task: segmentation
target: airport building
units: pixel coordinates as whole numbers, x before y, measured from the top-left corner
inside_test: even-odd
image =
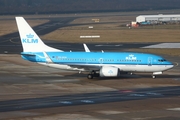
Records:
[[[145,23],[145,22],[153,24],[154,23],[169,22],[176,22],[180,21],[180,15],[166,15],[161,14],[157,15],[141,15],[136,17],[136,22],[139,23]]]

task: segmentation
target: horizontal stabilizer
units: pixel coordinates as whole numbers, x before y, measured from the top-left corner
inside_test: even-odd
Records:
[[[21,53],[21,55],[28,56],[37,56],[35,54],[23,53]]]

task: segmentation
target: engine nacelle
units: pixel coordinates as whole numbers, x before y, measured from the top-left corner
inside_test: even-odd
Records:
[[[105,66],[100,69],[100,74],[99,72],[100,76],[101,77],[116,77],[120,76],[120,69],[116,67],[109,66]]]

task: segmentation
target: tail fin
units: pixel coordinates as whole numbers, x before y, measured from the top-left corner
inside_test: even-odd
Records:
[[[62,50],[59,50],[48,46],[43,43],[43,42],[30,26],[23,17],[16,17],[16,21],[18,28],[21,40],[21,41],[23,48],[23,52],[50,52],[54,51],[52,52],[58,52],[56,51],[62,52]]]

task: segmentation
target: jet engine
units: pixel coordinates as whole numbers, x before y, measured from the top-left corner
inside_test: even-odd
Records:
[[[110,66],[105,66],[100,69],[100,74],[99,72],[100,76],[101,77],[116,77],[120,76],[120,69],[116,67]]]

